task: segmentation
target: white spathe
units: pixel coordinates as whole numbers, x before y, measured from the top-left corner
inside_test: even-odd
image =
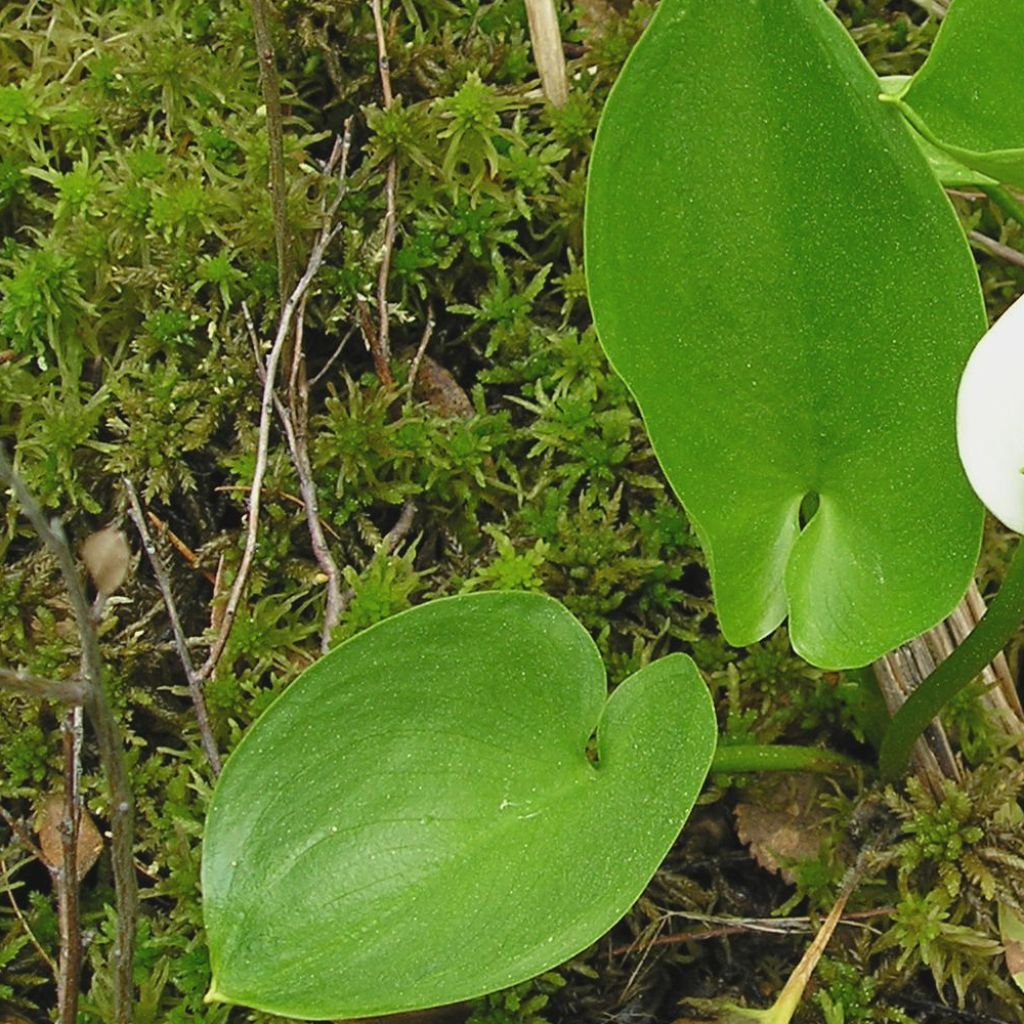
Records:
[[[1003,315],[975,347],[963,374],[958,393],[957,428],[960,457],[972,487],[989,510],[1009,528],[1024,534],[1024,299],[1023,295]]]

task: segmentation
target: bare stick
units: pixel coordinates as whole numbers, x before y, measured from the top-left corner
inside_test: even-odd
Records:
[[[411,363],[407,387],[407,391],[410,397],[415,389],[416,381],[423,358],[432,336],[435,325],[433,307],[428,304],[428,317],[418,348]]]
[[[0,870],[3,874],[5,881],[5,889],[11,908],[34,948],[50,969],[56,980],[59,976],[59,969],[57,964],[49,954],[42,946],[25,918],[17,901],[14,896],[10,872],[5,860],[0,857]]]
[[[378,67],[382,90],[385,110],[391,107],[393,97],[390,76],[390,68],[386,44],[386,40],[380,0],[371,0],[371,7],[374,20],[378,52]]]
[[[123,481],[130,503],[130,515],[136,527],[151,565],[165,604],[173,632],[175,647],[185,672],[199,730],[202,749],[215,776],[220,774],[221,760],[209,721],[202,684],[195,669],[176,607],[168,575],[162,560],[146,524],[146,520],[135,487],[126,476]]]
[[[529,28],[535,63],[540,77],[544,95],[553,106],[560,107],[566,103],[568,92],[568,82],[563,47],[554,0],[525,0]]]
[[[306,397],[298,397],[298,375],[293,373],[289,385],[290,401],[287,407],[275,393],[274,404],[288,443],[289,449],[298,479],[314,555],[326,578],[326,592],[324,617],[321,629],[321,651],[326,653],[330,646],[330,638],[339,620],[341,609],[341,574],[330,552],[323,529],[318,507],[318,500],[306,438]],[[250,335],[257,344],[254,327],[248,308],[243,303],[243,310]],[[298,311],[297,328],[303,324],[304,303]],[[301,355],[301,334],[297,330],[296,353]]]
[[[913,2],[924,10],[929,14],[933,15],[937,18],[941,18],[945,16],[948,11],[948,0],[913,0]]]
[[[380,547],[388,556],[394,552],[411,529],[417,509],[413,502],[407,501],[404,505],[399,517],[395,524],[382,540]],[[340,602],[339,615],[344,611],[355,597],[355,588],[348,588],[341,596]]]
[[[172,529],[151,510],[146,510],[146,516],[150,523],[158,530],[161,537],[165,538],[191,568],[198,570],[211,585],[215,582],[215,578],[213,573],[203,569],[199,565],[199,557]]]
[[[38,861],[49,868],[46,858],[41,850],[32,839],[30,834],[21,822],[8,812],[4,807],[0,806],[0,815],[8,826],[17,842]]]
[[[1024,253],[997,241],[975,230],[968,231],[968,237],[971,243],[989,253],[1019,267],[1024,267]]]
[[[327,249],[338,233],[339,228],[334,219],[346,189],[344,155],[347,151],[344,139],[334,147],[341,163],[336,194],[330,204],[325,204],[323,225],[311,250],[305,270],[283,306],[275,337],[265,364],[255,467],[249,498],[246,539],[242,557],[221,618],[219,630],[208,657],[199,673],[200,680],[205,682],[211,677],[225,649],[249,575],[257,543],[262,486],[268,462],[270,423],[273,414],[277,371],[286,342],[290,336],[298,308],[322,265]],[[328,165],[333,170],[337,162],[333,153]],[[349,131],[349,122],[346,126],[346,136]]]
[[[287,195],[283,149],[283,118],[275,56],[269,25],[267,0],[251,0],[255,40],[260,68],[260,78],[267,118],[271,202],[278,269],[279,296],[282,306],[286,302],[291,285],[286,199]]]
[[[23,672],[0,667],[0,688],[34,698],[54,701],[67,704],[82,704],[84,697],[84,688],[81,683],[75,680],[55,680]]]
[[[320,370],[308,383],[308,388],[311,389],[325,376],[332,366],[342,353],[347,343],[354,332],[355,328],[350,328],[343,337],[334,351]]]
[[[58,996],[58,1018],[62,1024],[75,1024],[78,1013],[79,985],[82,961],[82,940],[79,914],[78,839],[81,816],[80,797],[80,775],[82,736],[82,708],[75,706],[66,711],[61,726],[65,788],[59,829],[61,850],[61,864],[51,871],[57,894],[60,951],[57,980]]]
[[[381,360],[385,367],[389,367],[391,355],[390,346],[390,330],[387,297],[390,269],[396,233],[397,158],[393,155],[388,162],[385,183],[385,197],[386,209],[381,263],[379,268],[377,293],[378,307],[378,327],[376,336]],[[391,107],[393,100],[386,40],[381,9],[381,0],[371,0],[378,50],[378,66],[383,96],[383,104],[385,111]],[[394,383],[388,368],[386,378],[380,382],[389,388]]]
[[[283,501],[299,507],[304,507],[301,497],[279,489],[272,489],[265,492]],[[219,485],[213,490],[227,493],[243,491],[248,491],[248,487],[244,485]],[[321,519],[320,524],[323,530],[336,540],[341,541],[341,535],[326,521]]]
[[[38,536],[56,557],[74,614],[82,648],[83,709],[94,732],[109,793],[112,841],[111,848],[117,915],[117,931],[114,950],[114,1019],[117,1024],[131,1024],[134,989],[132,974],[138,907],[137,883],[132,861],[133,833],[133,801],[125,766],[122,741],[102,684],[102,665],[95,623],[69,546],[58,518],[48,522],[42,509],[17,474],[0,447],[0,476],[11,488]]]
[[[737,919],[737,923],[658,936],[648,941],[638,940],[632,943],[615,946],[610,951],[612,955],[629,955],[642,948],[646,949],[657,946],[672,945],[742,934],[772,934],[786,936],[812,931],[811,919],[807,917],[792,917],[794,918]],[[864,921],[879,917],[890,916],[895,913],[895,906],[886,906],[869,910],[851,912],[842,916],[838,923],[842,925],[858,925]]]
[[[384,358],[383,353],[379,340],[379,327],[374,322],[368,304],[362,296],[356,296],[356,318],[367,349],[371,355],[378,378],[384,386],[389,387],[394,383],[393,378],[388,361]]]

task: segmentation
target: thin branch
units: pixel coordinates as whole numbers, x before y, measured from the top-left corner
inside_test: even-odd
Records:
[[[378,53],[378,68],[382,89],[385,110],[389,109],[393,101],[393,97],[390,76],[390,67],[386,44],[386,40],[380,0],[371,0],[371,8],[374,20]]]
[[[321,651],[325,653],[329,650],[331,636],[338,623],[341,610],[341,574],[327,544],[319,512],[318,501],[306,439],[306,399],[297,397],[298,383],[297,375],[293,374],[289,384],[290,401],[287,407],[275,392],[273,397],[275,408],[284,431],[298,479],[314,556],[326,578],[326,592],[324,616],[321,629]],[[251,338],[258,345],[249,309],[243,303],[243,311]],[[297,326],[303,324],[304,304],[298,312]],[[301,342],[296,342],[296,352],[301,353]]]
[[[266,112],[269,149],[270,192],[278,270],[279,295],[282,307],[286,301],[291,287],[291,278],[286,198],[287,194],[283,148],[283,117],[276,63],[269,23],[267,0],[251,0],[254,34],[260,68],[260,78]]]
[[[213,573],[200,567],[198,555],[158,516],[150,510],[146,510],[146,516],[149,521],[180,555],[191,568],[198,570],[211,585],[216,581]]]
[[[380,352],[380,361],[387,370],[380,383],[389,388],[394,383],[389,367],[391,355],[390,344],[390,328],[387,295],[391,264],[396,234],[397,159],[393,154],[388,161],[385,183],[385,200],[386,208],[381,263],[379,268],[377,294],[378,308],[378,325],[376,337]],[[393,102],[388,54],[380,0],[371,0],[378,52],[378,67],[382,90],[384,110],[389,110]]]
[[[411,529],[417,509],[413,501],[407,501],[404,505],[399,517],[394,526],[384,537],[379,548],[389,555],[394,552]],[[340,602],[339,615],[345,611],[355,596],[355,589],[350,587],[341,596]]]
[[[255,466],[249,499],[246,539],[242,557],[224,608],[218,633],[207,659],[199,673],[199,679],[205,682],[211,677],[226,647],[248,578],[257,545],[262,486],[268,465],[270,423],[273,414],[277,371],[285,345],[291,334],[297,311],[321,266],[328,248],[341,227],[333,221],[346,190],[345,164],[341,157],[346,151],[344,139],[334,147],[341,164],[336,195],[329,205],[325,201],[323,224],[310,253],[305,270],[283,307],[275,337],[265,363]],[[337,162],[333,153],[328,165],[333,169]],[[351,122],[347,122],[346,131],[347,136]]]
[[[303,508],[302,498],[289,492],[278,489],[271,489],[264,492],[288,503]],[[219,485],[213,489],[217,492],[230,493],[244,491],[248,491],[249,487],[245,485]],[[326,521],[321,519],[320,524],[324,531],[340,542],[342,536]],[[262,381],[262,367],[260,367],[261,383]]]
[[[60,945],[57,981],[58,993],[58,1016],[61,1024],[76,1024],[78,1013],[79,987],[82,964],[82,940],[79,910],[78,842],[81,816],[80,778],[83,723],[81,707],[75,706],[66,712],[61,725],[63,753],[64,792],[59,830],[61,853],[60,865],[51,871],[57,894]]]
[[[430,341],[432,337],[435,324],[433,306],[428,304],[428,312],[427,321],[419,345],[411,363],[407,386],[407,391],[410,399],[414,391],[421,364]]]
[[[316,386],[329,370],[342,353],[347,343],[353,335],[355,328],[351,327],[345,334],[332,354],[320,370],[308,383],[308,388],[311,389]]]
[[[0,857],[0,868],[5,879],[5,890],[12,910],[34,948],[53,973],[55,979],[59,979],[59,969],[57,964],[40,943],[24,916],[18,903],[14,896],[10,873],[5,860]]]
[[[948,4],[949,0],[912,0],[915,4],[927,12],[928,14],[933,15],[937,18],[943,18],[948,12]]]
[[[83,709],[93,729],[109,793],[112,841],[111,848],[117,915],[117,931],[114,950],[114,1019],[117,1024],[131,1024],[134,990],[132,973],[138,909],[137,882],[132,862],[133,832],[133,799],[126,772],[122,740],[102,684],[102,664],[95,624],[76,565],[59,519],[47,520],[43,510],[12,467],[4,451],[0,447],[0,478],[9,485],[38,536],[57,559],[77,625],[82,651]]]
[[[32,839],[30,834],[21,822],[8,812],[4,807],[0,804],[0,815],[11,830],[12,834],[19,844],[37,860],[49,869],[49,865],[41,849]]]
[[[366,348],[370,353],[378,379],[386,386],[390,387],[393,383],[393,378],[388,361],[384,357],[383,352],[379,339],[379,325],[375,324],[366,299],[361,296],[356,296],[356,319]]]
[[[611,950],[611,955],[625,955],[633,953],[641,948],[645,950],[657,946],[673,945],[743,934],[775,934],[784,936],[809,932],[814,929],[809,916],[786,918],[750,919],[707,918],[708,920],[735,921],[734,923],[656,937],[646,942],[639,940],[629,944],[618,945]],[[839,925],[858,925],[864,921],[883,916],[891,916],[895,911],[894,906],[884,907],[847,913],[840,918]],[[699,920],[705,920],[704,916],[698,916]]]
[[[968,239],[977,247],[1018,267],[1024,267],[1024,253],[991,238],[975,230],[968,231]]]
[[[129,513],[139,534],[164,601],[172,628],[175,646],[185,672],[199,730],[202,749],[215,777],[221,772],[221,760],[210,724],[202,684],[194,666],[177,610],[166,569],[147,526],[137,492],[131,481],[126,476],[123,481],[129,500],[130,508]]]
[[[566,103],[568,92],[568,81],[562,40],[554,0],[526,0],[525,4],[534,58],[545,96],[554,107],[561,107]]]
[[[34,698],[69,704],[79,705],[83,702],[85,693],[84,688],[80,682],[75,680],[55,680],[20,671],[0,667],[0,688]]]

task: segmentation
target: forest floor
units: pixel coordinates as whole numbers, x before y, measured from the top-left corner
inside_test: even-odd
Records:
[[[588,156],[604,98],[654,8],[647,1],[583,0],[562,12],[570,91],[564,106],[547,104],[538,84],[522,0],[392,3],[378,33],[372,4],[347,0],[278,0],[270,25],[282,113],[264,98],[248,0],[11,0],[0,12],[0,442],[48,514],[61,516],[74,550],[106,526],[123,529],[129,546],[125,577],[98,619],[106,688],[127,747],[141,903],[135,970],[137,1022],[273,1021],[266,1014],[202,1002],[211,980],[198,890],[201,838],[217,757],[225,757],[268,704],[329,644],[429,598],[488,588],[540,590],[563,601],[595,638],[614,684],[666,651],[690,653],[713,689],[723,743],[784,742],[833,748],[864,765],[839,776],[712,776],[679,842],[632,913],[595,946],[545,976],[456,1012],[478,1024],[636,1024],[702,1017],[715,999],[767,1006],[793,967],[860,847],[884,837],[889,856],[857,889],[800,1014],[805,1021],[1024,1021],[1024,1002],[1006,970],[987,880],[963,854],[995,843],[990,793],[1024,787],[1024,776],[968,698],[951,708],[947,722],[970,773],[964,787],[936,799],[921,788],[883,790],[874,779],[871,727],[858,678],[815,670],[792,654],[783,629],[751,649],[731,649],[719,635],[698,539],[661,475],[633,402],[605,361],[590,324],[582,267],[582,217]],[[66,791],[62,713],[52,704],[5,694],[0,706],[0,1021],[54,1020],[60,923],[52,873],[33,847],[55,829],[40,814]],[[6,502],[0,537],[0,662],[51,679],[74,675],[82,644],[59,572],[13,501]],[[82,1024],[113,1021],[111,809],[96,747],[87,732],[79,787],[96,829],[94,866],[81,857]],[[938,20],[911,0],[840,0],[832,5],[879,74],[911,74],[927,54]],[[299,472],[275,411],[264,448],[259,433],[264,374],[285,295],[304,272],[345,159],[335,234],[301,304],[303,365],[293,374],[291,334],[284,340],[278,377],[285,413],[303,428],[308,466]],[[209,713],[205,747],[165,601],[129,510],[133,487],[163,562]],[[981,195],[951,197],[966,226],[1020,255],[1023,228]],[[1024,289],[1024,261],[977,253],[992,315]],[[265,471],[251,563],[233,622],[230,595],[246,552],[252,480]],[[997,583],[1009,541],[993,527],[986,538],[981,588]],[[283,244],[275,250],[275,211],[267,185],[275,165],[283,172]],[[321,538],[313,540],[302,492],[315,481]],[[389,97],[378,67],[380,39],[389,58]],[[281,124],[280,162],[267,133]],[[802,838],[780,854],[780,831]]]

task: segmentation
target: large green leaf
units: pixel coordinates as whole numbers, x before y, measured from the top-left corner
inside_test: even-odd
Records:
[[[253,727],[227,762],[214,794],[205,832],[202,877],[213,976],[210,997],[303,1018],[355,1017],[447,1003],[516,983],[559,963],[593,942],[627,910],[652,876],[693,806],[714,752],[715,720],[707,689],[689,658],[675,654],[648,665],[607,696],[604,668],[591,638],[561,604],[539,595],[489,592],[437,601],[395,616],[345,643],[306,671]],[[596,727],[596,766],[586,752]]]
[[[938,621],[953,608],[968,584],[978,551],[982,516],[958,463],[954,432],[956,382],[972,346],[986,328],[974,263],[952,209],[894,107],[878,101],[880,84],[838,22],[819,0],[665,0],[614,87],[601,122],[591,165],[586,220],[586,263],[593,314],[605,352],[637,398],[660,463],[703,538],[723,633],[733,644],[755,642],[789,615],[792,643],[805,658],[824,667],[861,666]],[[811,510],[818,496],[818,510],[802,530],[799,509]]]
[[[962,162],[1000,181],[1024,187],[1024,0],[954,0],[927,60],[896,100],[910,121],[929,140]]]
[[[989,187],[999,185],[998,181],[956,159],[946,150],[940,148],[927,139],[918,131],[911,128],[914,140],[925,157],[933,172],[943,186],[953,188],[977,186]],[[879,78],[880,96],[887,97],[896,97],[903,94],[912,76],[899,75]]]

